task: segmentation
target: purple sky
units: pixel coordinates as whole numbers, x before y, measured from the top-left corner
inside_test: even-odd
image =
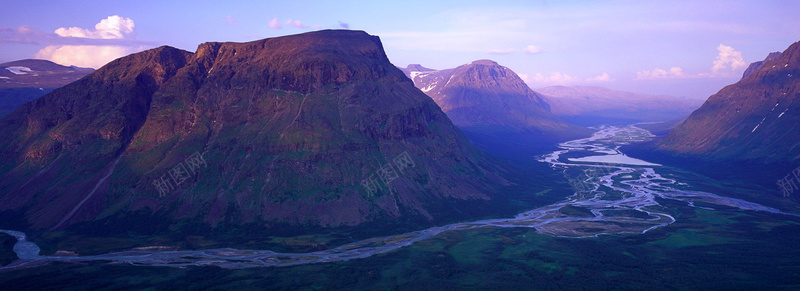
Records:
[[[514,70],[533,88],[555,85],[589,85],[645,93],[705,98],[727,85],[737,81],[748,64],[764,58],[769,52],[781,51],[800,39],[800,1],[416,1],[381,3],[374,1],[195,1],[183,3],[172,1],[6,1],[0,13],[0,62],[34,57],[48,59],[67,65],[98,67],[116,57],[162,45],[170,45],[193,52],[202,41],[247,41],[320,29],[343,28],[362,30],[380,36],[393,63],[403,67],[413,62],[437,69],[451,68],[479,59],[491,59]]]

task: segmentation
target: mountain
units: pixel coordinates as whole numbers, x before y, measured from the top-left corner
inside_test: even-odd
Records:
[[[15,61],[0,64],[0,81],[0,88],[28,88],[32,87],[51,88],[57,88],[77,80],[94,71],[92,68],[81,68],[73,66],[62,66],[47,60],[31,59]]]
[[[746,161],[762,165],[767,164],[784,164],[795,165],[800,157],[800,135],[796,130],[800,124],[800,64],[800,41],[788,47],[785,51],[772,60],[767,59],[762,65],[750,65],[758,68],[737,83],[727,86],[712,96],[684,122],[676,127],[657,147],[661,150],[686,156],[701,157],[706,160],[721,161]]]
[[[46,60],[28,59],[0,64],[0,118],[24,103],[42,96],[57,88],[77,80],[92,72],[94,69],[62,66]]]
[[[588,134],[586,129],[564,123],[550,111],[550,107],[537,93],[530,89],[518,75],[511,70],[491,60],[479,60],[453,69],[439,70],[428,69],[418,65],[410,65],[404,71],[417,87],[433,99],[456,125],[467,132],[481,131],[522,132],[555,139],[567,139]]]
[[[436,71],[436,70],[424,67],[422,65],[418,64],[411,64],[404,68],[400,68],[402,72],[406,74],[407,76],[411,77],[411,72],[427,72]]]
[[[773,60],[780,56],[781,52],[773,52],[769,54],[768,55],[764,60],[751,63],[745,71],[744,71],[742,79],[746,78],[747,77],[758,69],[765,63],[769,61]]]
[[[703,101],[699,100],[660,95],[651,95],[621,91],[591,86],[552,86],[537,89],[545,101],[549,104],[553,113],[564,120],[577,124],[587,126],[602,124],[670,121],[684,118],[701,105]]]
[[[347,227],[374,224],[432,223],[468,215],[495,196],[507,180],[495,174],[502,170],[469,142],[430,98],[418,90],[387,58],[379,38],[360,31],[327,30],[241,43],[202,43],[194,53],[164,46],[117,59],[83,78],[24,105],[0,120],[0,152],[3,162],[0,173],[0,226],[43,231],[64,230],[107,235],[166,233],[181,237],[192,235],[209,236],[226,233],[245,240],[274,231],[301,232],[305,229]]]

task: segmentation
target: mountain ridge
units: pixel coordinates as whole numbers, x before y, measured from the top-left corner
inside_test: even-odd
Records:
[[[0,64],[0,88],[19,88],[30,87],[53,88],[60,87],[68,83],[79,79],[94,70],[90,68],[83,68],[72,66],[63,66],[47,60],[33,59],[24,59]]]
[[[63,66],[46,60],[32,59],[24,59],[0,64],[0,118],[9,113],[24,103],[42,96],[57,88],[77,80],[90,73],[95,70],[87,68],[80,68],[72,66]]]
[[[0,134],[13,138],[0,142],[0,151],[6,161],[0,172],[0,207],[18,223],[34,229],[98,229],[144,233],[181,229],[196,224],[191,229],[221,228],[225,225],[254,225],[254,234],[280,226],[325,227],[354,226],[377,221],[400,221],[430,224],[451,213],[470,213],[457,205],[466,201],[488,201],[507,181],[495,173],[501,170],[468,142],[430,98],[424,95],[389,61],[378,38],[359,31],[329,30],[241,43],[202,43],[194,54],[165,46],[117,59],[84,78],[25,105],[0,120]],[[189,170],[165,192],[159,186],[180,168]],[[126,230],[107,227],[111,225],[129,225],[137,220],[152,223]],[[186,166],[199,156],[204,163]],[[51,183],[34,183],[46,177]],[[399,168],[398,159],[406,164]]]
[[[595,86],[552,86],[536,89],[547,103],[551,105],[552,112],[560,118],[587,126],[598,125],[590,122],[599,122],[614,123],[659,122],[675,120],[687,117],[692,111],[700,106],[704,101],[663,95],[652,95],[616,90]],[[581,124],[580,121],[589,123]]]
[[[792,130],[800,121],[800,115],[793,112],[800,111],[800,80],[800,42],[795,42],[773,60],[768,60],[744,78],[734,84],[727,86],[712,96],[684,122],[675,128],[657,147],[661,150],[683,155],[698,156],[714,160],[746,160],[761,164],[779,163],[786,164],[796,163],[800,157],[800,135],[793,134]]]
[[[763,64],[767,62],[775,59],[780,56],[781,52],[773,52],[768,54],[768,55],[764,60],[751,63],[746,69],[743,73],[742,79],[746,78],[748,76],[760,68]]]
[[[464,130],[527,132],[537,135],[561,139],[583,135],[585,130],[576,126],[566,124],[550,112],[550,105],[545,102],[538,93],[530,89],[518,75],[511,70],[491,60],[478,60],[452,69],[417,71],[413,69],[425,68],[419,65],[410,65],[404,71],[414,84],[434,100],[451,119],[458,126]]]

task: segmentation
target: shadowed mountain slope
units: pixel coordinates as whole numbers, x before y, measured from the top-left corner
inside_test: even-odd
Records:
[[[117,59],[84,78],[26,104],[0,120],[2,164],[0,168],[0,219],[11,227],[39,229],[81,229],[94,232],[147,233],[168,231],[187,235],[205,233],[209,229],[235,231],[246,225],[248,234],[280,228],[356,226],[370,222],[418,222],[424,224],[471,213],[459,203],[489,201],[507,181],[496,174],[502,171],[469,142],[432,100],[420,91],[388,60],[378,37],[357,31],[320,31],[243,43],[204,43],[193,53],[165,46]]]

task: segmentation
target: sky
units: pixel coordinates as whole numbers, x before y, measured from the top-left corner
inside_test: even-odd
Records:
[[[554,85],[577,86],[598,86],[635,92],[703,99],[738,80],[749,63],[764,59],[769,52],[782,51],[800,39],[800,1],[429,1],[201,1],[82,1],[0,0],[0,63],[29,58],[47,59],[63,65],[97,68],[118,57],[163,45],[167,45],[193,52],[200,43],[214,41],[244,42],[323,29],[353,29],[379,36],[392,63],[401,67],[416,63],[434,69],[452,68],[481,59],[491,59],[513,70],[534,89]]]

